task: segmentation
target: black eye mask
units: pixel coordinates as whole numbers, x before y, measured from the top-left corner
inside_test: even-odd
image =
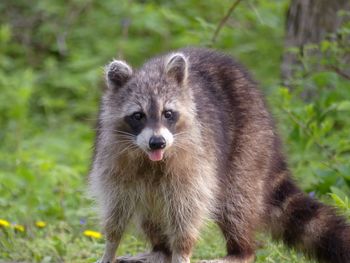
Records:
[[[130,115],[126,116],[125,115],[124,120],[128,125],[132,134],[136,135],[140,134],[143,129],[145,128],[147,120],[145,114],[141,112],[137,112]]]

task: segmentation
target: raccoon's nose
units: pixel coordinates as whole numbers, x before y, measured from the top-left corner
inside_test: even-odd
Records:
[[[157,150],[165,148],[166,144],[166,142],[163,136],[152,136],[149,141],[149,145],[150,149],[155,150]]]

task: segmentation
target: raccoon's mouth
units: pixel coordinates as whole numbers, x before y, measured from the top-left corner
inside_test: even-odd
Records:
[[[164,151],[163,149],[158,149],[156,150],[152,150],[147,152],[148,156],[151,161],[161,161],[163,159]]]

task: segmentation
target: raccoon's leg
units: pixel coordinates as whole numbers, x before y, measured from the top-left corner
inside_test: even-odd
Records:
[[[183,203],[179,200],[173,202],[173,206],[171,216],[168,220],[169,220],[169,241],[170,247],[172,254],[171,259],[171,263],[190,263],[190,259],[192,252],[192,250],[198,237],[199,229],[202,224],[203,216],[204,212],[202,208],[197,205],[205,205],[198,202],[196,202],[195,198],[189,198],[190,203]],[[187,198],[185,195],[184,198]]]
[[[239,218],[245,215],[234,212],[227,209],[221,216],[218,221],[218,224],[220,227],[226,240],[227,251],[228,255],[224,258],[211,260],[201,260],[197,263],[252,263],[255,259],[253,234],[254,230],[249,222],[253,225],[254,223],[252,221],[248,221],[249,217],[245,218]]]
[[[218,223],[221,229],[226,240],[227,251],[228,255],[223,261],[229,263],[247,263],[254,262],[255,257],[254,238],[254,231],[253,226],[255,222],[250,219],[248,215],[246,218],[238,219],[240,215],[244,217],[244,214],[233,213],[231,214],[227,211],[223,218]]]
[[[109,200],[105,202],[105,206],[103,210],[103,228],[106,238],[106,244],[104,254],[102,258],[98,263],[113,263],[115,260],[115,254],[126,226],[128,223],[134,211],[135,206],[135,202],[128,196],[120,196],[114,198],[111,194]]]
[[[221,259],[199,261],[202,263],[250,263],[255,261],[255,242],[254,238],[256,229],[261,225],[262,205],[264,196],[262,193],[262,179],[256,178],[252,181],[253,176],[249,172],[253,170],[243,169],[246,171],[242,172],[238,166],[236,169],[229,172],[227,177],[223,178],[217,203],[218,205],[216,213],[216,221],[220,228],[226,241],[227,256]]]
[[[120,237],[118,240],[114,239],[112,239],[109,237],[107,237],[106,241],[105,250],[103,256],[101,260],[97,261],[97,263],[113,263],[114,261],[116,250],[119,244],[120,240]]]
[[[159,225],[149,220],[143,220],[142,225],[143,230],[146,236],[150,240],[152,247],[152,251],[148,253],[142,253],[135,256],[128,256],[118,257],[117,260],[118,263],[170,263],[171,255],[170,249],[168,243],[167,237],[163,233]]]
[[[144,220],[142,224],[142,227],[145,234],[150,241],[151,243],[153,252],[161,252],[165,254],[165,255],[169,257],[171,255],[171,251],[169,245],[168,237],[165,235],[160,226],[161,225],[156,223],[149,220]]]
[[[120,227],[122,223],[123,224],[127,224],[126,223],[120,221],[120,219],[116,219],[115,221],[105,222],[104,229],[105,234],[106,232],[106,241],[105,250],[102,259],[97,263],[113,263],[115,260],[115,254],[120,242],[123,233],[125,228],[125,225],[121,226],[124,228],[115,228],[115,227],[117,223]]]
[[[255,224],[251,221],[249,221],[249,217],[245,218],[239,218],[245,215],[241,213],[236,213],[234,208],[228,209],[223,213],[219,219],[218,224],[220,227],[226,240],[227,250],[228,255],[222,259],[208,260],[202,260],[198,262],[203,263],[252,263],[255,259],[253,234],[254,230],[251,225]]]

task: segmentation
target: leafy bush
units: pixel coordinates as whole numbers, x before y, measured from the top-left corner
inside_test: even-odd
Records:
[[[280,121],[282,133],[286,136],[287,146],[293,171],[303,188],[310,192],[315,192],[320,195],[331,192],[335,203],[343,208],[348,208],[346,196],[350,195],[350,166],[348,161],[350,156],[350,138],[348,132],[350,128],[350,77],[348,69],[349,55],[350,23],[346,23],[334,34],[330,35],[329,39],[322,41],[319,45],[314,44],[306,46],[304,50],[304,56],[300,58],[303,66],[296,71],[294,78],[290,82],[293,90],[283,87],[279,89],[276,99],[272,99],[273,103],[276,108]]]

